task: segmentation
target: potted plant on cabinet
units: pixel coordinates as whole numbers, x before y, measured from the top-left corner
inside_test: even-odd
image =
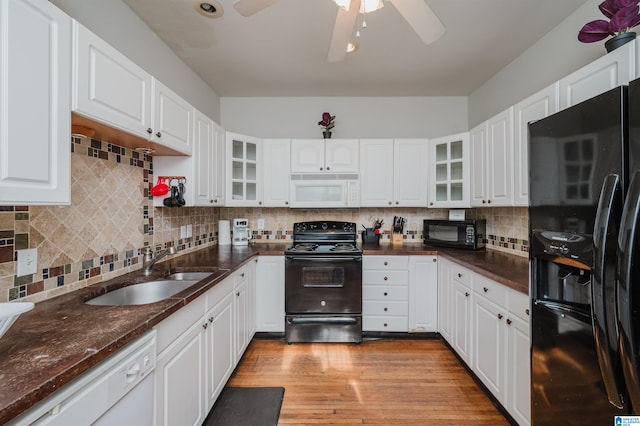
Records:
[[[628,30],[640,24],[640,15],[639,0],[605,0],[599,6],[600,11],[610,20],[599,19],[589,22],[583,26],[578,35],[578,40],[585,43],[589,43],[599,41],[611,36],[613,37],[605,42],[605,47],[608,53],[636,38],[636,33]]]
[[[335,115],[332,116],[329,112],[324,112],[322,116],[322,120],[317,123],[324,128],[323,133],[323,137],[326,139],[331,138],[331,130],[334,128],[335,124]]]

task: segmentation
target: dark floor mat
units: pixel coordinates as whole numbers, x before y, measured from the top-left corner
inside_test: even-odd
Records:
[[[277,425],[285,389],[281,387],[225,387],[203,425],[208,426],[272,426]]]

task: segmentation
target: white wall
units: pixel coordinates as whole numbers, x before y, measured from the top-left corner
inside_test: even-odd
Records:
[[[514,104],[605,54],[604,41],[586,44],[577,40],[578,33],[584,24],[590,21],[604,18],[598,8],[602,0],[589,0],[572,14],[484,84],[469,95],[469,125],[473,127]]]
[[[227,130],[254,136],[268,138],[322,138],[322,128],[317,124],[321,119],[322,113],[326,111],[336,116],[332,137],[337,138],[385,138],[438,137],[468,130],[467,97],[276,97],[254,98],[221,97],[221,125]]]
[[[129,7],[120,0],[51,0],[51,2],[106,41],[188,101],[203,113],[219,122],[220,118],[220,100],[216,92],[206,84],[174,53],[146,25]]]

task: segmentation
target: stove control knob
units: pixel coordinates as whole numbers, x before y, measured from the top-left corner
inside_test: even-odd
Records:
[[[325,302],[324,300],[320,302],[321,306],[324,306],[322,307],[326,306],[326,300]]]
[[[327,223],[323,223],[322,225],[322,229],[325,230],[329,229],[328,228],[328,227]]]

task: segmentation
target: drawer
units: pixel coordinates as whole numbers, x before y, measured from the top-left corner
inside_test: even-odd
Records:
[[[516,291],[511,290],[508,294],[509,307],[508,305],[509,312],[519,317],[523,320],[529,323],[530,319],[530,299],[528,295],[523,294]]]
[[[407,332],[408,330],[408,317],[393,317],[371,316],[363,315],[363,331]]]
[[[408,302],[394,301],[379,301],[363,300],[363,315],[386,316],[408,316]]]
[[[363,285],[363,292],[362,296],[363,300],[370,300],[384,301],[388,300],[393,301],[401,301],[408,302],[408,286],[387,286],[367,285]]]
[[[369,269],[396,270],[407,270],[409,262],[408,256],[363,256],[363,268],[365,271]]]
[[[246,264],[238,269],[236,271],[233,276],[234,276],[234,288],[236,288],[241,285],[245,282],[247,281],[248,272],[248,268]]]
[[[408,285],[409,278],[409,274],[407,270],[402,271],[396,270],[381,271],[379,270],[363,270],[363,284],[384,285]]]
[[[229,277],[218,283],[211,289],[206,293],[207,305],[207,309],[212,308],[225,298],[233,289],[234,283],[234,279]]]
[[[507,293],[508,289],[502,285],[492,280],[476,275],[473,281],[473,289],[475,293],[484,297],[503,308],[507,308]]]
[[[472,280],[472,276],[473,272],[467,269],[456,264],[452,264],[451,269],[452,278],[457,281],[467,286],[467,287],[471,287]]]

